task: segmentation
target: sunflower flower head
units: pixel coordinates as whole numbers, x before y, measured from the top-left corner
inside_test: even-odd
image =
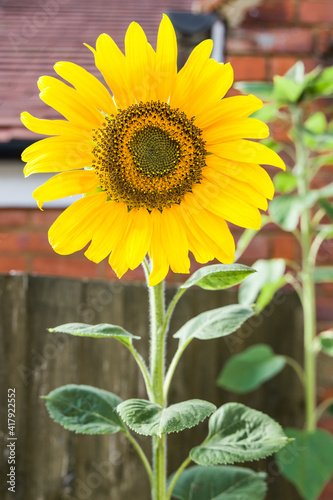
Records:
[[[143,31],[137,23],[131,23],[125,35],[125,55],[108,35],[102,33],[97,40],[96,49],[89,47],[95,58],[95,63],[105,80],[105,85],[81,67],[70,62],[58,62],[54,67],[57,74],[71,85],[46,75],[39,79],[40,98],[65,118],[60,120],[37,119],[25,111],[21,116],[23,124],[34,132],[51,136],[28,147],[22,154],[25,175],[41,172],[59,172],[32,193],[41,209],[44,202],[79,194],[85,195],[70,205],[58,218],[49,230],[49,241],[56,252],[65,255],[81,250],[89,244],[85,252],[87,258],[97,263],[108,257],[110,264],[120,278],[128,269],[136,269],[148,253],[152,262],[150,285],[158,284],[170,269],[177,273],[188,273],[190,268],[189,251],[200,264],[215,258],[224,263],[233,263],[235,246],[227,222],[246,228],[259,228],[261,221],[259,209],[266,210],[274,191],[272,181],[260,163],[285,168],[278,155],[260,143],[249,140],[266,138],[269,132],[265,124],[248,116],[261,107],[263,102],[251,95],[223,98],[233,82],[233,72],[230,64],[221,64],[210,58],[213,42],[207,39],[194,49],[184,67],[177,73],[177,47],[174,29],[167,16],[163,16],[159,29],[156,50],[149,44]]]

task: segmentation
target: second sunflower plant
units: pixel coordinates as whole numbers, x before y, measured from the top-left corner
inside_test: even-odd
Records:
[[[235,245],[227,221],[245,228],[259,229],[261,222],[260,208],[265,211],[274,191],[270,178],[260,163],[285,168],[278,155],[263,145],[247,139],[261,139],[268,136],[268,128],[263,122],[247,117],[261,107],[263,102],[251,95],[224,98],[233,81],[232,67],[210,59],[212,40],[205,40],[194,49],[184,67],[177,73],[177,44],[174,30],[168,17],[164,16],[160,25],[155,52],[138,23],[131,23],[125,36],[125,56],[108,35],[101,34],[93,51],[96,65],[110,90],[84,69],[70,62],[60,62],[55,65],[56,73],[72,86],[50,76],[41,77],[38,83],[42,100],[63,115],[64,120],[42,120],[22,112],[22,121],[31,131],[52,136],[41,140],[26,149],[21,157],[26,161],[25,175],[41,172],[59,172],[33,193],[41,209],[44,202],[72,195],[84,195],[61,214],[49,230],[49,240],[55,251],[64,255],[81,250],[89,244],[85,252],[87,258],[97,263],[106,258],[119,277],[142,264],[147,278],[150,304],[150,354],[149,367],[132,342],[139,338],[116,325],[65,324],[51,330],[81,336],[117,339],[132,353],[145,381],[147,398],[122,401],[118,395],[89,386],[68,385],[52,391],[45,399],[52,418],[68,429],[81,433],[96,434],[123,432],[138,452],[149,477],[152,499],[210,500],[228,492],[248,500],[264,498],[266,489],[263,474],[247,469],[224,465],[263,458],[279,450],[288,441],[279,425],[266,415],[240,404],[228,403],[217,409],[212,403],[197,399],[168,405],[168,392],[175,370],[183,352],[194,338],[206,340],[232,334],[253,314],[252,307],[230,305],[202,313],[183,325],[173,336],[179,340],[178,349],[169,366],[165,367],[165,351],[170,319],[178,300],[187,289],[195,285],[208,290],[224,289],[239,283],[254,271],[234,262]],[[182,465],[167,480],[166,461],[166,435],[194,426],[209,417],[209,432],[205,441],[191,450]],[[164,279],[170,269],[176,273],[190,273],[189,251],[201,265],[216,258],[223,263],[200,268],[182,285],[167,308],[164,301]],[[135,433],[151,436],[153,449],[151,464],[135,437]]]

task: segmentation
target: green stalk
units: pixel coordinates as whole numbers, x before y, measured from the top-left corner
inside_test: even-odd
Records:
[[[313,272],[314,264],[311,260],[310,255],[312,237],[311,230],[311,214],[309,208],[305,208],[301,216],[300,223],[300,239],[302,255],[302,270],[301,275],[303,302],[304,338],[304,362],[305,380],[306,430],[311,431],[316,429],[316,356],[313,346],[316,330],[315,303],[315,291],[313,279]],[[305,197],[310,191],[310,177],[307,171],[308,152],[303,140],[303,110],[295,108],[292,112],[295,136],[296,156],[296,166],[298,177],[298,194]]]
[[[163,389],[165,369],[165,340],[166,332],[163,326],[165,319],[164,288],[164,281],[152,287],[148,287],[150,303],[150,367],[152,386],[152,402],[164,406],[165,403],[164,398]],[[165,500],[166,494],[166,436],[153,436],[153,481],[152,496],[153,500]]]

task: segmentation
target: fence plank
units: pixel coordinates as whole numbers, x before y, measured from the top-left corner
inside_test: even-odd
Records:
[[[138,458],[130,445],[120,435],[104,436],[76,435],[65,430],[51,420],[40,397],[55,388],[68,383],[93,385],[116,393],[124,399],[132,397],[146,397],[144,385],[136,367],[125,348],[115,341],[103,339],[86,339],[48,333],[46,329],[63,323],[76,321],[93,323],[108,322],[124,326],[127,330],[143,337],[135,344],[147,359],[148,340],[147,293],[143,284],[93,282],[67,279],[18,275],[14,276],[0,276],[0,333],[1,337],[0,354],[1,405],[0,422],[5,439],[7,424],[7,387],[15,387],[17,401],[16,500],[82,500],[86,499],[103,500],[147,500],[149,496],[148,482]],[[249,395],[236,396],[221,390],[214,383],[223,364],[230,356],[256,342],[268,342],[279,353],[300,358],[302,350],[300,312],[298,301],[294,294],[282,295],[261,317],[249,321],[240,331],[229,337],[207,342],[196,340],[190,345],[176,373],[170,396],[170,403],[192,398],[201,398],[213,402],[218,406],[228,401],[237,400],[268,413],[284,425],[296,425],[302,423],[303,395],[298,381],[287,368],[277,377]],[[210,292],[192,288],[183,296],[171,322],[171,332],[175,332],[185,321],[205,310],[236,302],[236,291]],[[190,449],[205,437],[207,430],[206,424],[169,437],[169,463],[171,472],[180,463]],[[258,464],[259,468],[270,467],[272,474],[268,499],[297,498],[288,485],[281,482],[271,462]],[[6,481],[1,481],[0,494],[4,500],[12,500],[13,496],[7,489]],[[1,456],[2,478],[8,473],[7,459],[4,452]],[[150,456],[150,439],[139,437],[139,442]],[[168,360],[176,348],[178,342],[170,336]],[[168,288],[167,299],[172,297],[174,289]]]

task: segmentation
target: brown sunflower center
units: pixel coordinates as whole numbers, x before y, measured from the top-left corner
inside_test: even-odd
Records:
[[[134,163],[139,171],[144,175],[151,177],[162,177],[171,173],[175,170],[175,166],[179,163],[180,155],[180,148],[178,142],[170,137],[168,133],[156,126],[149,126],[134,134],[132,139],[129,145],[129,149],[132,154]]]
[[[195,118],[189,119],[184,112],[172,108],[166,103],[154,101],[132,105],[124,110],[119,110],[117,115],[108,117],[102,127],[95,132],[94,140],[96,144],[93,153],[94,157],[93,166],[100,179],[102,189],[106,191],[111,199],[127,204],[129,209],[145,207],[149,212],[154,208],[161,210],[174,204],[179,204],[187,192],[191,192],[193,185],[200,182],[202,177],[202,169],[205,165],[206,152],[201,130],[193,124]]]

